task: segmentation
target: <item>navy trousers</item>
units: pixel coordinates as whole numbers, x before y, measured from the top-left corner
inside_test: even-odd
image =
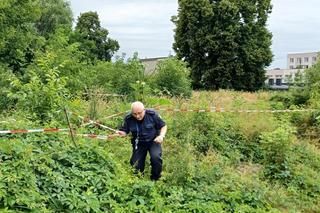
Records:
[[[148,151],[150,155],[151,167],[151,180],[157,180],[161,177],[162,167],[162,151],[161,144],[159,144],[155,142],[151,142],[147,143],[139,144],[137,150],[133,144],[133,150],[132,155],[130,161],[130,163],[135,169],[143,174],[144,172],[145,166],[145,162]]]

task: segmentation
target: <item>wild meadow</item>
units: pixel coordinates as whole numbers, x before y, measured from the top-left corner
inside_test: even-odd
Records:
[[[268,112],[228,112],[232,110],[247,109],[253,110],[286,109],[278,97],[289,96],[289,92],[270,92],[266,91],[251,93],[221,90],[216,92],[196,91],[188,98],[149,95],[143,99],[147,107],[152,108],[157,107],[183,109],[205,109],[211,107],[225,108],[225,112],[185,112],[159,111],[169,128],[163,147],[164,172],[160,181],[154,182],[149,180],[150,169],[148,165],[145,176],[135,175],[129,164],[131,149],[129,138],[120,138],[101,140],[76,136],[74,145],[68,133],[35,133],[0,135],[0,150],[1,158],[0,207],[2,212],[183,212],[318,212],[320,208],[320,165],[319,132],[318,111],[272,113]],[[85,98],[74,98],[65,105],[69,111],[74,112],[116,129],[122,122],[124,114],[109,116],[130,110],[130,102],[123,97],[103,95],[98,89]],[[47,127],[68,127],[63,110],[53,111],[55,116],[49,124],[30,119],[24,111],[14,110],[2,114],[1,129],[34,129],[43,125]],[[88,133],[99,135],[107,135],[113,132],[87,122],[74,115],[69,114],[74,134]]]
[[[81,13],[75,22],[69,2],[65,0],[0,0],[0,11],[0,213],[23,212],[58,213],[62,212],[167,213],[198,213],[237,212],[241,213],[284,212],[293,213],[320,212],[320,60],[295,80],[288,91],[270,91],[265,84],[265,69],[272,62],[271,41],[272,35],[265,27],[271,8],[271,0],[257,1],[181,1],[180,15],[171,18],[176,26],[173,46],[176,55],[160,61],[151,75],[147,75],[137,52],[132,56],[115,56],[120,47],[117,40],[109,36],[109,31],[101,25],[97,11]],[[154,108],[168,124],[168,132],[162,145],[164,167],[161,179],[157,182],[149,181],[150,168],[148,162],[144,176],[135,174],[129,163],[132,149],[129,138],[107,138],[122,124],[125,114],[129,112],[131,101],[142,101],[147,108]]]

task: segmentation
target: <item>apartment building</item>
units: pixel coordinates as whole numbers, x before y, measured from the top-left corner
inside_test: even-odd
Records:
[[[310,52],[308,53],[292,53],[287,55],[287,69],[305,69],[311,67],[316,63],[318,55],[318,52]]]
[[[265,83],[269,85],[272,89],[288,89],[290,84],[292,84],[294,80],[298,73],[303,73],[304,69],[274,69],[270,70],[267,70],[266,75],[267,79]]]
[[[287,69],[279,69],[279,68],[268,70],[266,72],[266,76],[267,78],[265,82],[267,84],[272,88],[275,89],[288,89],[289,85],[293,82],[295,78],[298,73],[303,73],[304,70],[311,67],[315,64],[318,59],[318,52],[310,52],[308,53],[293,53],[287,54]]]

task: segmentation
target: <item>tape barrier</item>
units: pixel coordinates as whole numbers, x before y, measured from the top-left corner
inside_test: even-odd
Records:
[[[108,140],[109,138],[108,136],[104,135],[87,134],[74,134],[77,136],[85,137],[93,139]]]
[[[119,97],[125,97],[125,95],[115,94],[101,93],[82,93],[85,95],[90,95],[94,96],[95,95],[104,96]]]
[[[196,109],[178,108],[163,108],[157,107],[159,108],[154,108],[155,110],[169,112],[221,112],[240,113],[283,113],[302,112],[308,112],[315,111],[315,109],[300,109],[288,110],[290,109],[282,110],[230,110],[226,110],[223,108],[217,107],[213,107],[205,109]]]
[[[124,111],[126,112],[121,112],[110,115],[106,117],[105,118],[105,119],[109,119],[114,117],[122,115],[130,112],[131,111]]]
[[[66,128],[64,129],[56,128],[45,128],[41,129],[34,129],[26,130],[28,129],[12,130],[0,130],[0,134],[15,134],[30,133],[47,132],[54,132],[67,131],[70,129]]]
[[[89,122],[87,123],[89,124],[93,123],[105,129],[107,129],[114,132],[118,131],[114,129],[104,125],[96,121],[91,120],[85,117],[73,112],[69,111],[68,111],[69,113],[74,115],[85,121]]]
[[[0,130],[0,134],[16,134],[31,133],[48,132],[56,132],[69,131],[69,129],[67,128],[63,129],[55,128],[46,128],[42,129],[34,129],[26,130],[28,129],[12,130]],[[85,137],[95,139],[105,140],[109,139],[109,137],[105,135],[86,134],[85,134],[74,134],[78,136]],[[64,134],[70,134],[66,132],[65,132]]]

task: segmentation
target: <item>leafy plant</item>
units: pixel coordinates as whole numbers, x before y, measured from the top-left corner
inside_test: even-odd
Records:
[[[50,62],[55,56],[49,53],[42,58],[39,58],[37,62],[38,68],[34,67],[30,67],[27,74],[27,82],[25,83],[19,79],[15,79],[11,82],[12,88],[11,92],[7,95],[12,99],[17,101],[17,106],[22,109],[28,112],[31,116],[31,118],[40,120],[43,122],[48,121],[54,118],[54,113],[59,110],[65,103],[65,99],[68,93],[65,87],[66,83],[66,78],[60,77],[60,69],[64,66],[62,65],[50,67]]]
[[[173,58],[168,58],[170,59],[163,60],[158,63],[153,76],[152,75],[151,80],[152,88],[162,91],[165,95],[176,96],[190,97],[192,91],[191,88],[191,84],[189,76],[189,69],[187,68],[185,63],[177,59]]]

